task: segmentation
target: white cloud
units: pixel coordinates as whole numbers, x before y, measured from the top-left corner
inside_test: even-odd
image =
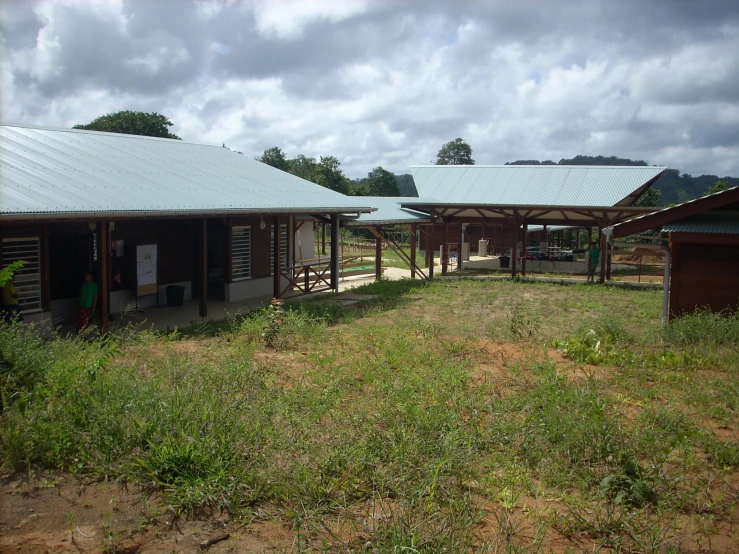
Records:
[[[432,161],[442,143],[461,136],[471,143],[477,163],[501,163],[518,159],[555,159],[583,154],[619,155],[670,165],[689,173],[739,174],[739,135],[733,130],[739,121],[739,63],[733,52],[739,50],[739,9],[722,2],[689,17],[671,5],[655,2],[621,11],[607,3],[607,11],[546,4],[531,4],[446,3],[274,2],[142,3],[133,0],[127,3],[49,2],[11,13],[12,25],[2,29],[2,119],[38,124],[69,126],[121,109],[159,111],[176,123],[173,131],[187,140],[226,145],[253,157],[270,146],[279,145],[291,155],[337,155],[349,176],[361,176],[377,165],[407,173],[410,165]],[[642,16],[651,23],[647,34],[633,17],[634,8],[658,10]]]
[[[282,39],[294,39],[302,36],[307,25],[316,21],[324,20],[336,23],[364,12],[367,6],[365,1],[357,0],[328,1],[323,0],[253,0],[252,4],[256,20],[258,32],[266,37],[274,37]]]

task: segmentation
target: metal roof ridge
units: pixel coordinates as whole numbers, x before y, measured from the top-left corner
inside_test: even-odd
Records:
[[[19,128],[58,132],[66,132],[78,134],[89,134],[114,137],[119,138],[129,138],[171,142],[172,140],[178,144],[186,144],[200,146],[206,146],[216,148],[224,148],[213,144],[189,141],[178,139],[174,139],[163,137],[156,137],[145,135],[139,135],[90,130],[86,129],[77,129],[43,126],[28,124],[19,124],[0,121],[0,127]]]

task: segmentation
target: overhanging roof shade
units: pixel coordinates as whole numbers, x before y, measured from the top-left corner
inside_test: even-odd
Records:
[[[401,203],[408,199],[408,197],[362,197],[362,201],[368,203],[377,208],[377,211],[370,213],[362,213],[357,219],[344,222],[344,226],[356,227],[380,225],[411,224],[414,223],[426,223],[430,220],[429,215],[415,210],[401,207]]]
[[[31,219],[89,217],[93,216],[214,215],[259,213],[290,214],[371,212],[375,208],[359,197],[349,197],[307,181],[222,147],[158,138],[89,131],[0,124],[0,221]]]
[[[662,231],[666,232],[681,233],[739,234],[739,212],[727,213],[720,211],[713,211],[705,214],[690,217],[666,224],[662,227]]]
[[[652,166],[509,166],[415,166],[411,168],[416,186],[421,196],[432,200],[411,200],[404,202],[403,206],[427,212],[434,210],[451,217],[462,218],[508,218],[517,213],[531,222],[535,221],[550,224],[568,224],[591,223],[595,220],[619,221],[636,213],[650,212],[648,208],[630,207],[667,168]]]
[[[727,232],[733,234],[729,231],[708,230],[698,231],[698,227],[717,229],[723,227],[730,229],[734,228],[739,217],[739,186],[644,215],[627,222],[615,225],[608,230],[613,239],[631,235],[655,228],[662,227],[664,231],[677,232],[707,232],[720,233]],[[692,228],[692,231],[682,230],[678,231],[679,228],[685,229]],[[727,222],[732,219],[734,223]]]

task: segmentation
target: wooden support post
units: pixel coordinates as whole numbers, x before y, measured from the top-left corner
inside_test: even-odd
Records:
[[[376,281],[380,281],[382,277],[382,248],[383,244],[382,237],[382,231],[380,227],[376,227],[377,233],[375,240],[375,255],[376,261],[375,267]]]
[[[430,222],[431,220],[429,239],[427,242],[428,278],[432,279],[434,275],[434,250],[436,222],[436,214],[432,209],[431,214]]]
[[[449,258],[448,247],[448,221],[444,219],[443,235],[443,239],[441,249],[441,257],[442,275],[447,275],[448,269],[448,262]]]
[[[331,287],[337,294],[339,291],[339,276],[340,254],[341,250],[340,241],[340,228],[339,230],[340,221],[338,215],[331,215],[331,260],[330,264],[331,268]]]
[[[610,281],[612,277],[612,255],[613,249],[612,245],[607,243],[606,271],[606,280]]]
[[[518,243],[519,235],[519,222],[518,215],[519,214],[515,213],[513,219],[513,229],[511,234],[512,238],[511,261],[510,260],[511,268],[511,272],[512,278],[515,278],[517,274]]]
[[[229,284],[233,282],[233,228],[231,219],[229,217],[226,221],[227,229],[227,238],[225,262],[225,283]],[[226,300],[228,300],[227,296]]]
[[[600,247],[601,251],[600,256],[600,272],[599,283],[602,284],[605,282],[606,276],[606,268],[607,264],[606,259],[607,239],[606,235],[602,233],[602,227],[599,228],[600,240]]]
[[[199,301],[199,314],[201,318],[207,317],[208,274],[207,238],[207,219],[203,218],[200,226],[199,239],[199,289],[198,293]]]
[[[99,270],[100,271],[98,291],[99,291],[99,328],[101,335],[107,332],[109,309],[109,285],[110,247],[109,222],[101,220],[98,224],[100,245]]]
[[[416,279],[416,265],[417,233],[417,224],[411,224],[410,250],[411,268],[411,279]]]
[[[522,276],[526,277],[527,263],[528,241],[528,225],[526,220],[524,220],[523,225],[522,234],[523,232],[523,239],[522,246],[523,244],[522,261]]]
[[[51,312],[50,289],[50,268],[49,264],[50,260],[49,235],[49,224],[42,224],[42,238],[41,245],[42,253],[41,261],[42,279],[41,283],[42,287],[42,307],[44,312]],[[0,267],[2,267],[2,261],[0,258]]]
[[[322,254],[325,255],[326,253],[326,224],[324,221],[321,225],[322,232],[321,230],[322,235],[321,240],[322,238]]]
[[[280,253],[281,249],[281,241],[280,216],[273,216],[273,223],[272,231],[273,239],[273,251],[272,255],[273,261],[273,297],[278,300],[281,296],[281,257]]]

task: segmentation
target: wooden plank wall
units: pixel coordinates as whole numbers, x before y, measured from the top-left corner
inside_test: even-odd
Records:
[[[715,236],[715,240],[725,243],[719,244],[683,242],[677,234],[673,235],[670,296],[670,316],[673,317],[683,313],[694,311],[697,307],[706,307],[715,312],[727,309],[739,310],[739,236],[727,241],[726,237],[732,237],[732,235]],[[706,235],[706,240],[711,240],[710,235]]]

